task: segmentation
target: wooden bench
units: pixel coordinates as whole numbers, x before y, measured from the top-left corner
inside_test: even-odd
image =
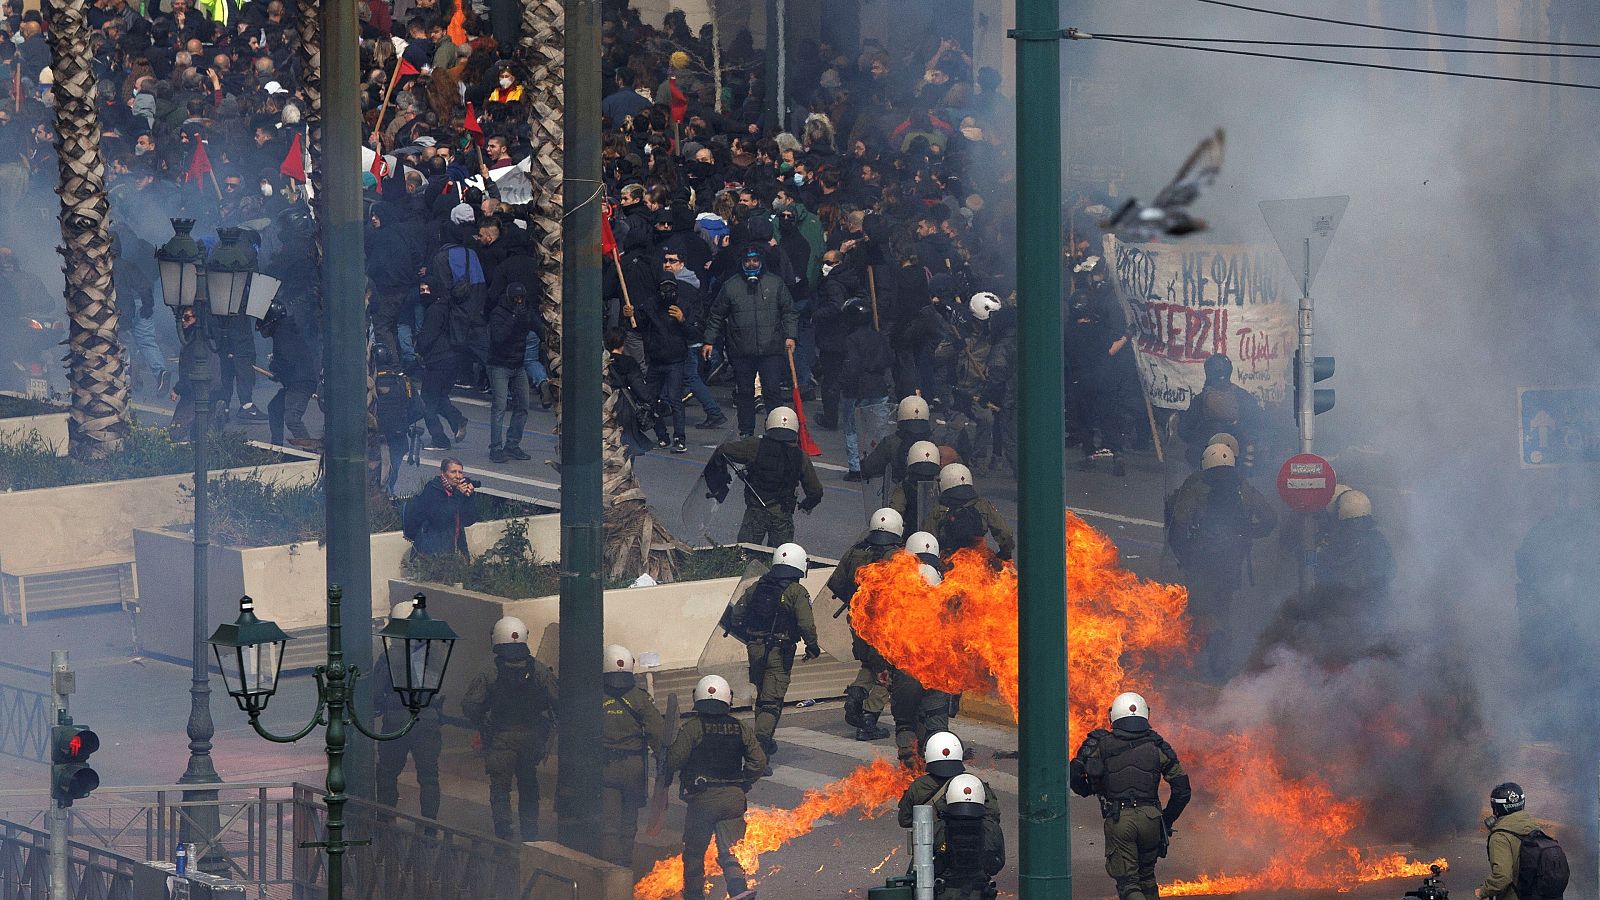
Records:
[[[135,564],[132,559],[108,559],[78,561],[67,565],[32,568],[7,564],[0,566],[0,608],[7,620],[28,626],[30,614],[115,605],[126,609],[137,603],[137,586]]]

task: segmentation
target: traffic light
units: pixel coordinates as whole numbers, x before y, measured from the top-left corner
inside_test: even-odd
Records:
[[[51,731],[51,797],[64,806],[69,806],[74,800],[86,798],[101,783],[98,774],[87,763],[89,756],[99,749],[100,741],[95,732],[85,727],[73,725],[68,718],[65,724],[54,726]]]
[[[1334,357],[1317,356],[1313,358],[1313,382],[1320,382],[1332,377],[1335,371],[1335,361]],[[1313,414],[1319,414],[1329,411],[1335,404],[1335,391],[1331,389],[1314,389],[1312,402]],[[1311,386],[1303,386],[1300,365],[1300,352],[1296,349],[1293,368],[1295,383],[1295,392],[1294,415],[1298,422],[1299,408],[1298,399],[1303,388],[1307,389]]]

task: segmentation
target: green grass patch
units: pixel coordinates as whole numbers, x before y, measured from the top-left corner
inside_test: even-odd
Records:
[[[0,419],[24,417],[67,412],[67,407],[56,405],[33,399],[4,394],[0,394]]]

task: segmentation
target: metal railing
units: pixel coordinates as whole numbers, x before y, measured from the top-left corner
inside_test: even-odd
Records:
[[[46,692],[36,691],[0,683],[0,753],[36,762],[45,762],[48,750],[50,723],[50,695]]]
[[[523,861],[524,846],[481,834],[446,827],[433,820],[404,814],[376,803],[349,798],[345,810],[347,834],[354,840],[371,840],[371,845],[352,848],[346,858],[344,893],[347,900],[386,900],[403,897],[409,900],[531,900],[541,874]],[[326,813],[322,790],[298,783],[295,787],[295,844],[321,839]],[[295,849],[294,865],[295,900],[319,900],[325,896],[326,859],[320,849]]]
[[[196,848],[196,864],[232,880],[257,885],[260,897],[289,897],[292,868],[289,852],[293,834],[294,792],[291,784],[272,782],[234,783],[211,785],[104,786],[68,808],[68,835],[75,841],[101,852],[141,860],[169,860],[197,808],[216,808],[220,827],[213,839]],[[0,791],[0,819],[23,829],[44,829],[49,797],[42,791]],[[220,794],[216,800],[186,800],[185,793],[200,788]]]
[[[258,897],[273,900],[321,900],[325,897],[326,857],[321,849],[300,847],[302,843],[322,840],[326,815],[323,789],[299,783],[237,782],[212,785],[104,786],[67,809],[74,882],[88,885],[74,893],[75,900],[131,900],[132,866],[143,860],[171,860],[180,833],[198,808],[216,808],[220,827],[215,838],[196,849],[194,865],[236,882],[254,884]],[[350,799],[346,808],[347,835],[371,844],[353,847],[346,858],[345,897],[349,900],[529,900],[549,893],[552,880],[576,893],[576,883],[536,868],[523,845],[455,828],[367,801]],[[51,804],[44,791],[0,791],[0,900],[47,900],[48,850],[44,810]],[[219,793],[216,800],[185,800],[185,793],[198,788]]]
[[[0,900],[49,900],[49,838],[47,832],[0,820]],[[138,860],[78,842],[69,842],[68,883],[70,895],[78,900],[134,900],[134,873]]]

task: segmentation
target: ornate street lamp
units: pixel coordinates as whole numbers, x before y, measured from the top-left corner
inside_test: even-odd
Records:
[[[199,267],[203,259],[202,249],[191,235],[194,219],[173,218],[171,223],[175,233],[172,238],[155,251],[164,304],[175,310],[194,305],[198,296],[199,284]]]
[[[345,772],[343,763],[348,725],[374,741],[391,741],[405,736],[440,689],[457,636],[448,625],[427,615],[425,594],[416,593],[410,615],[402,619],[392,618],[382,631],[386,660],[396,693],[411,715],[404,726],[390,733],[373,733],[363,723],[363,717],[352,710],[357,680],[364,674],[344,663],[340,610],[343,590],[336,584],[328,589],[328,639],[326,662],[316,667],[317,703],[308,723],[290,736],[271,732],[258,720],[276,691],[284,646],[290,638],[274,623],[257,619],[251,598],[241,597],[238,620],[218,627],[210,639],[230,695],[234,698],[257,733],[275,743],[295,743],[323,723],[329,764],[327,779],[327,841],[301,845],[328,850],[328,900],[342,900],[344,855],[350,843],[344,839]]]

